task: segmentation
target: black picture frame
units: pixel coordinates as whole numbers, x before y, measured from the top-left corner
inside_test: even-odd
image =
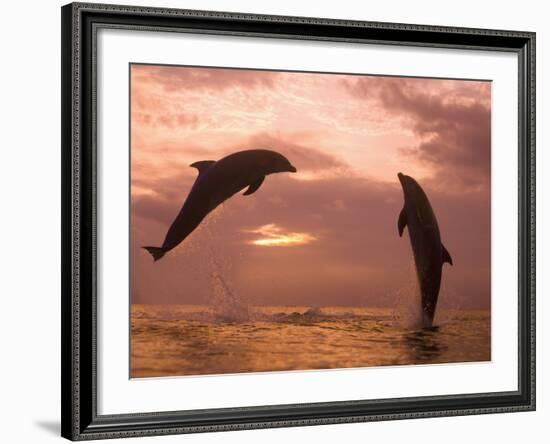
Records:
[[[61,60],[62,82],[62,277],[62,436],[72,440],[93,439],[278,427],[525,411],[535,410],[535,32],[526,32],[294,17],[78,3],[62,6]],[[519,70],[519,131],[518,148],[519,170],[518,197],[519,230],[518,235],[519,258],[518,277],[518,391],[319,403],[108,415],[97,415],[96,342],[96,163],[95,38],[98,27],[196,32],[235,35],[385,44],[511,52],[517,55]]]

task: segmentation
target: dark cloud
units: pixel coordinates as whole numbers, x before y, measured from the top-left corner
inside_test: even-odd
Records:
[[[181,163],[172,165],[171,171],[158,171],[159,176],[155,176],[155,171],[151,165],[134,162],[132,182],[134,186],[152,190],[154,193],[133,198],[133,209],[136,214],[161,222],[165,222],[176,214],[183,202],[182,197],[182,190],[189,190],[196,177],[197,173],[195,169]],[[257,134],[233,149],[223,150],[219,153],[211,152],[197,148],[193,149],[186,147],[186,153],[196,153],[196,159],[189,159],[189,164],[195,161],[209,159],[218,160],[233,152],[245,149],[253,149],[262,148],[275,150],[286,156],[300,172],[319,172],[331,170],[344,173],[350,169],[347,164],[332,156],[314,148],[289,142],[267,134]],[[172,146],[159,146],[155,151],[157,156],[161,156],[166,152],[170,153],[173,148]],[[275,193],[270,198],[283,202],[280,196]],[[142,173],[149,170],[149,174]]]
[[[402,149],[404,154],[427,164],[435,169],[438,181],[442,188],[450,191],[487,190],[490,185],[491,141],[491,114],[488,97],[490,93],[490,84],[484,84],[476,100],[471,88],[458,88],[447,93],[432,80],[373,77],[365,77],[353,81],[345,80],[345,86],[354,96],[375,103],[392,116],[399,116],[407,121],[409,128],[422,140],[418,145]]]
[[[337,157],[305,144],[298,144],[275,136],[268,133],[254,135],[245,143],[251,148],[264,148],[273,150],[279,152],[287,157],[291,162],[300,171],[320,172],[326,170],[336,170],[343,172],[350,169],[348,165]]]
[[[172,221],[184,202],[184,198],[195,180],[197,175],[196,169],[189,167],[182,167],[180,173],[174,176],[159,179],[154,177],[146,178],[142,178],[136,185],[152,190],[153,194],[136,195],[132,196],[132,213],[137,216],[150,219],[165,225]]]

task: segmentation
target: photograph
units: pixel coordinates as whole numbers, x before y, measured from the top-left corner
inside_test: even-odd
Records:
[[[491,280],[491,140],[492,82],[488,79],[435,78],[355,73],[291,71],[180,65],[129,63],[129,166],[130,173],[129,256],[130,378],[166,377],[468,363],[491,361]]]
[[[349,423],[366,423],[354,429],[385,440],[398,424],[418,423],[402,437],[427,437],[414,428],[433,418],[433,436],[464,442],[464,434],[448,433],[457,416],[470,416],[483,430],[522,442],[531,415],[507,415],[512,433],[501,433],[495,413],[533,412],[537,409],[536,273],[537,269],[537,198],[536,126],[537,28],[535,16],[519,9],[507,21],[491,7],[455,8],[450,21],[433,15],[437,8],[405,4],[385,14],[338,6],[309,11],[292,3],[294,9],[232,8],[222,12],[204,5],[169,6],[72,3],[61,7],[60,120],[60,278],[61,436],[71,440],[142,438],[173,435],[282,428],[281,432],[257,431],[248,436],[290,436],[318,425],[341,430]],[[31,198],[16,200],[22,207],[40,211],[33,186]],[[7,248],[8,253],[29,255],[29,248]]]

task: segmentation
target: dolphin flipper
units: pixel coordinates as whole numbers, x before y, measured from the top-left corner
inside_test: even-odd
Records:
[[[453,265],[453,262],[451,257],[449,253],[443,244],[441,244],[442,250],[442,263],[448,262],[450,265]]]
[[[243,195],[248,195],[252,194],[259,189],[265,178],[265,176],[261,176],[260,178],[251,184],[250,185]]]
[[[401,237],[404,229],[407,224],[407,215],[405,207],[401,210],[398,220],[398,226],[399,236]]]
[[[216,161],[210,160],[204,160],[206,161],[201,161],[195,162],[189,166],[196,168],[199,172],[199,177],[207,171]]]

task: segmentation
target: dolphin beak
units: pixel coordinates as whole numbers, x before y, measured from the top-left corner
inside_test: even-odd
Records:
[[[297,169],[292,165],[291,164],[288,171],[294,173],[298,172],[297,171]]]
[[[401,184],[403,184],[403,180],[404,176],[400,171],[397,175],[399,180]]]

